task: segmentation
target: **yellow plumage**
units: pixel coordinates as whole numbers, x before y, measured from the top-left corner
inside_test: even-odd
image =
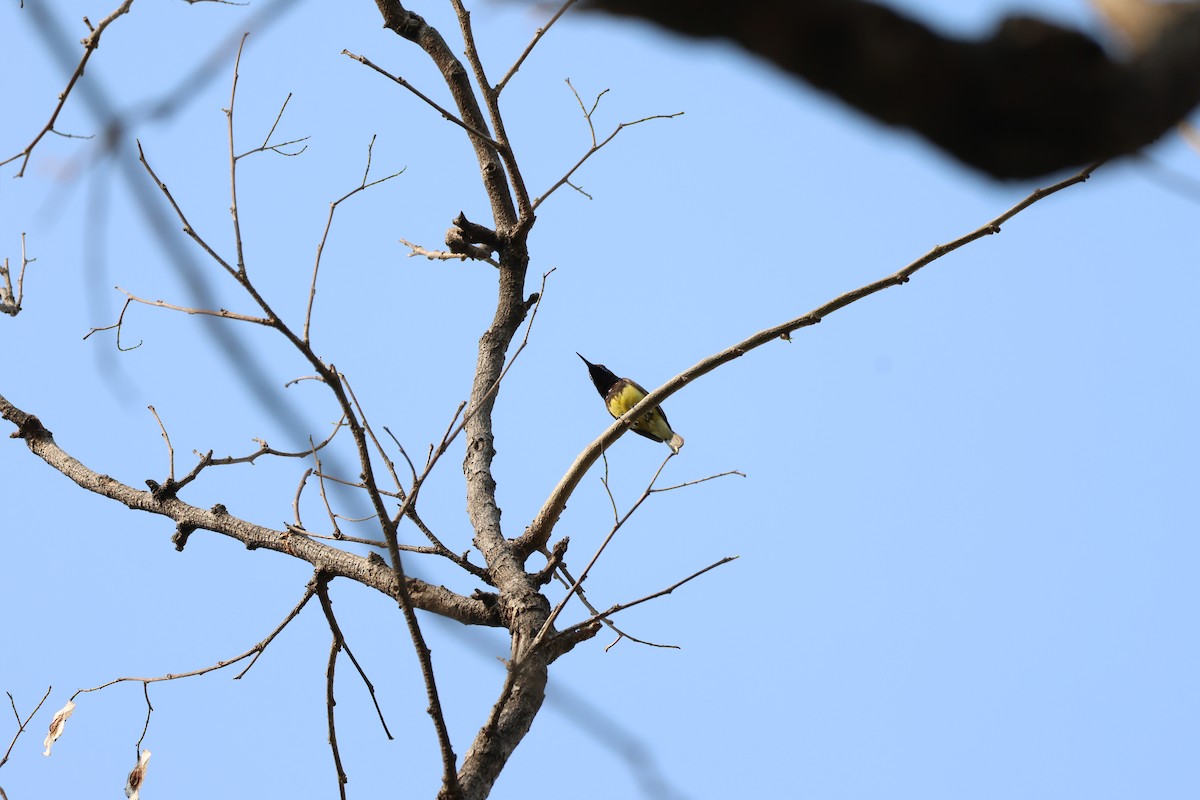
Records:
[[[614,418],[618,418],[629,411],[649,393],[635,381],[625,378],[619,378],[604,366],[590,363],[580,355],[582,361],[587,365],[594,384],[605,401],[607,409]],[[661,408],[657,406],[642,414],[631,426],[631,430],[638,434],[655,441],[666,443],[677,454],[684,443],[684,438],[672,430],[665,414]]]

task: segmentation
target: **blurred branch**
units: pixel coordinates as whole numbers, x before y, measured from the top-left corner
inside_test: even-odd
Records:
[[[722,0],[590,0],[587,8],[649,20],[683,36],[729,39],[884,123],[910,128],[958,159],[997,178],[1032,178],[1137,151],[1158,139],[1200,103],[1200,4],[1174,2],[1169,25],[1155,21],[1152,41],[1129,61],[1112,58],[1092,38],[1041,19],[1014,16],[1002,21],[987,39],[967,40],[946,37],[903,14],[865,0],[747,0],[732,5]]]

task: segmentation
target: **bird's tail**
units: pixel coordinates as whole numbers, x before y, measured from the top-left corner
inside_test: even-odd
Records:
[[[673,452],[677,455],[684,444],[684,438],[677,433],[673,433],[672,437],[667,443]]]

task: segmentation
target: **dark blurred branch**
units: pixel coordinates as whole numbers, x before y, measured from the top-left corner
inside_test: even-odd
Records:
[[[1155,39],[1128,62],[1111,58],[1092,38],[1041,20],[1017,16],[1004,20],[988,38],[967,41],[943,36],[918,22],[882,6],[860,0],[746,0],[734,4],[712,0],[591,0],[589,8],[645,19],[688,37],[729,39],[884,123],[910,128],[965,163],[999,178],[1028,178],[1134,152],[1154,142],[1200,103],[1200,10],[1178,8],[1169,24],[1160,25]]]

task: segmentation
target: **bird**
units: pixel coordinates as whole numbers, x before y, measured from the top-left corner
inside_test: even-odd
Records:
[[[648,392],[639,384],[629,378],[620,378],[604,365],[592,363],[577,353],[587,366],[591,378],[598,392],[604,400],[609,413],[615,418],[619,418],[647,396]],[[633,432],[655,441],[667,444],[674,454],[678,454],[684,443],[683,437],[673,431],[661,407],[656,406],[640,416],[630,427]]]

